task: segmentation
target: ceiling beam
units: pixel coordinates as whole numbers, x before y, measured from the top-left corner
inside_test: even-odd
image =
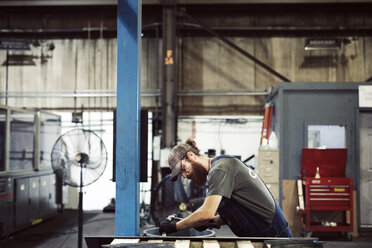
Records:
[[[372,0],[284,0],[280,1],[274,0],[176,0],[176,4],[185,5],[212,4],[314,4],[333,3],[337,4],[348,3],[371,3]],[[117,0],[26,0],[20,1],[16,0],[12,1],[6,1],[0,0],[0,6],[62,6],[66,6],[99,5],[117,5]],[[141,5],[161,5],[162,0],[143,0]]]

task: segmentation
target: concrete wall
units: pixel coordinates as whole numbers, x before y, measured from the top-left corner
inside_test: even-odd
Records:
[[[105,90],[115,93],[116,87],[116,38],[99,40],[69,39],[48,40],[56,46],[50,57],[43,63],[40,58],[34,58],[35,65],[14,65],[8,67],[8,73],[6,66],[0,66],[0,89],[4,93],[8,76],[8,92],[23,92],[26,96],[32,92],[44,93],[42,92],[67,93],[80,92],[97,90],[97,94]],[[372,52],[372,38],[365,38],[357,40],[337,51],[304,51],[303,46],[305,42],[303,38],[242,38],[230,38],[235,43],[290,79],[295,81],[320,82],[360,82],[372,75],[372,68],[370,59]],[[215,38],[207,37],[182,38],[179,62],[179,90],[188,91],[192,90],[223,91],[245,91],[275,87],[280,80],[256,65],[250,60]],[[204,114],[260,114],[265,100],[264,96],[184,96],[179,98],[179,115]],[[158,48],[162,44],[154,38],[143,38],[142,69],[142,91],[153,93],[159,88],[161,72],[161,65],[157,56],[159,52]],[[8,105],[21,107],[58,108],[74,108],[74,98],[64,98],[51,97],[47,98],[9,98]],[[92,97],[90,98],[78,98],[76,102],[77,107],[92,108],[114,108],[117,100],[113,97],[106,97],[100,98]],[[152,96],[142,96],[142,107],[149,108],[160,107],[159,98]],[[34,48],[30,51],[9,51],[10,56],[17,54],[26,54],[41,57],[41,49]],[[6,57],[6,50],[0,50],[0,61],[4,65]]]
[[[336,51],[304,51],[305,38],[282,37],[262,38],[241,38],[230,38],[230,40],[294,82],[357,82],[364,81],[372,75],[372,69],[370,57],[372,50],[372,38],[365,37],[358,39]],[[237,91],[274,88],[280,80],[228,46],[215,38],[183,38],[182,59],[180,89],[196,89]],[[207,96],[205,97],[193,97],[192,102],[189,97],[183,97],[179,108],[180,114],[189,114],[196,111],[200,114],[261,113],[264,101],[264,97],[240,96],[231,97],[226,96],[220,97]]]
[[[0,67],[0,86],[1,92],[5,92],[7,83],[9,93],[22,93],[26,96],[32,93],[36,93],[40,94],[48,92],[62,95],[66,93],[82,92],[89,90],[112,90],[116,89],[116,39],[89,40],[83,39],[59,39],[46,41],[55,45],[55,49],[47,54],[44,50],[44,56],[52,56],[42,61],[42,49],[39,47],[34,47],[29,51],[9,51],[9,57],[16,55],[21,55],[32,56],[33,65],[23,65],[26,61],[21,59],[17,61],[18,65],[14,65],[4,66],[6,59],[6,50],[0,50],[0,62],[3,66]],[[50,97],[46,98],[9,98],[8,105],[20,107],[61,108],[74,108],[74,103],[73,98]],[[106,99],[86,98],[78,98],[76,102],[77,107],[84,105],[84,108],[107,107],[113,107],[117,104],[114,98]],[[6,101],[2,99],[3,105]]]

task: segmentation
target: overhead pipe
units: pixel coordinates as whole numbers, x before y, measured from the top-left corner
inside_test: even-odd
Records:
[[[266,26],[244,27],[225,27],[221,26],[219,27],[208,27],[214,31],[245,31],[249,32],[266,31],[268,32],[273,31],[278,32],[282,31],[287,32],[293,31],[294,32],[314,31],[316,32],[320,31],[331,32],[337,31],[342,32],[353,32],[357,33],[364,32],[368,32],[372,30],[372,26],[355,26],[351,27],[343,26],[331,27],[333,26]],[[34,34],[41,33],[39,34],[48,33],[85,33],[89,30],[86,26],[81,28],[69,29],[64,28],[62,29],[0,29],[0,34]],[[118,30],[115,28],[101,27],[91,27],[90,30],[92,32],[115,32]],[[142,26],[142,30],[146,30],[151,29],[162,26],[162,22],[153,22],[155,23],[147,24]],[[178,26],[183,27],[196,29],[205,28],[198,24],[188,23],[184,23]]]
[[[361,36],[369,34],[372,30],[372,26],[357,26],[353,27],[349,26],[315,26],[253,26],[236,27],[222,26],[214,26],[209,28],[214,31],[224,35],[225,37],[230,36],[259,37],[298,37],[338,37],[357,36]],[[190,36],[202,36],[211,35],[207,31],[202,28],[197,24],[184,23],[180,30]]]
[[[116,90],[91,90],[83,91],[85,90],[75,91],[74,90],[68,91],[62,91],[48,91],[44,92],[36,91],[22,91],[0,92],[0,98],[95,98],[114,97],[118,96]],[[219,90],[218,91],[214,90],[193,89],[191,90],[181,90],[176,93],[177,96],[183,97],[188,96],[186,97],[194,96],[198,97],[207,96],[263,96],[268,95],[269,91],[265,89],[255,90],[247,90],[243,89],[239,90],[225,90],[227,91]],[[160,89],[155,89],[151,90],[143,90],[141,93],[141,97],[161,97]]]
[[[202,90],[189,90],[185,91],[179,91],[176,96],[263,96],[268,95],[268,91],[266,90],[253,90],[249,91],[245,90],[235,91],[228,91]]]
[[[235,32],[245,32],[251,36],[268,36],[256,32],[264,32],[277,34],[283,32],[289,33],[294,33],[294,35],[306,37],[313,36],[319,36],[319,33],[327,34],[332,33],[332,36],[339,34],[341,36],[350,36],[364,34],[372,31],[372,26],[357,26],[353,27],[341,26],[336,27],[328,26],[266,26],[244,27],[225,27],[221,26],[219,27],[208,27],[213,31],[234,33]],[[0,29],[0,35],[23,35],[32,34],[36,35],[47,34],[51,34],[49,35],[66,33],[77,34],[85,34],[89,28],[83,27],[81,28],[70,29],[63,28],[65,29]],[[198,24],[188,23],[178,24],[177,26],[181,31],[194,30],[202,30],[205,28]],[[116,28],[100,27],[91,27],[89,32],[95,33],[104,32],[114,33],[118,30]],[[153,22],[155,23],[147,24],[142,26],[142,32],[162,27],[162,22]],[[36,40],[41,38],[34,38],[31,40]],[[2,39],[10,38],[8,37],[3,37]]]

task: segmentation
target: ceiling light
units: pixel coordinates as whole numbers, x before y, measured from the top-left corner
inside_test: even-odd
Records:
[[[31,42],[27,40],[17,39],[7,39],[5,40],[0,40],[0,49],[18,50],[30,50],[30,44]]]
[[[328,39],[317,38],[315,39],[312,38],[310,39],[311,38],[307,39],[306,38],[304,50],[336,50],[340,49],[341,44],[341,40],[336,38]]]

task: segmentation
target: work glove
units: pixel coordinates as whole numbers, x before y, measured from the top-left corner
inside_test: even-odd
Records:
[[[208,226],[207,225],[203,225],[201,226],[193,228],[200,232],[204,231],[204,230],[208,229]]]
[[[165,233],[168,235],[177,231],[176,227],[176,223],[181,219],[177,217],[176,214],[174,214],[169,216],[160,223],[159,230],[159,234],[161,234]]]
[[[205,230],[209,228],[213,228],[220,229],[221,224],[214,221],[215,220],[211,220],[209,221],[205,224],[201,226],[197,227],[195,227],[196,230],[200,232]]]

